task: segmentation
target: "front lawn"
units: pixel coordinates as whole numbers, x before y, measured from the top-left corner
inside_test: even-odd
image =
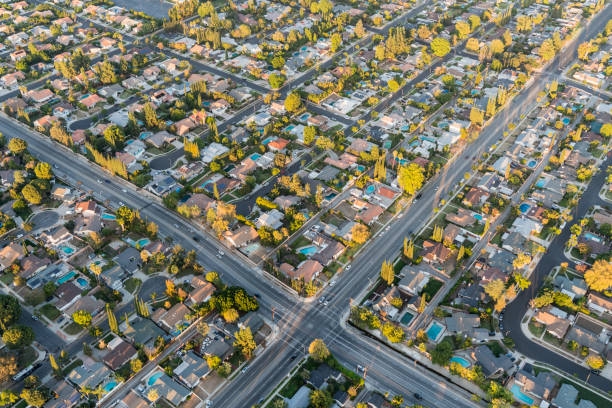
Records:
[[[76,323],[74,322],[71,323],[65,327],[64,327],[63,331],[69,335],[75,335],[81,332],[82,331],[82,327]]]
[[[39,310],[41,314],[51,321],[53,321],[57,319],[61,314],[61,313],[54,305],[48,304],[44,304]]]
[[[142,282],[140,279],[136,278],[129,278],[129,279],[125,281],[124,286],[127,291],[133,294],[140,286]]]
[[[423,289],[419,295],[422,296],[424,293],[426,296],[426,301],[430,301],[444,284],[443,282],[436,279],[430,279],[426,286]]]

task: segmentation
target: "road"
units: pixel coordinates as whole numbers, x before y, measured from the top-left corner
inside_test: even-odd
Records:
[[[108,176],[96,166],[81,158],[76,159],[72,152],[4,117],[0,117],[0,129],[5,135],[22,137],[28,142],[30,151],[40,159],[58,165],[56,173],[67,174],[71,183],[79,182],[96,192],[98,198],[116,203],[121,201],[139,210],[141,215],[158,223],[160,233],[173,238],[187,249],[196,249],[200,260],[206,269],[219,271],[226,282],[243,286],[248,292],[260,294],[261,312],[271,320],[273,307],[280,332],[280,340],[270,346],[262,356],[253,362],[248,374],[241,374],[215,398],[215,407],[249,407],[273,389],[292,367],[289,357],[302,351],[313,338],[322,337],[341,362],[354,369],[356,364],[371,365],[368,375],[368,382],[380,385],[381,389],[408,395],[415,390],[424,396],[426,405],[441,407],[451,406],[468,407],[475,405],[463,391],[434,377],[398,354],[380,349],[385,347],[374,341],[347,331],[341,324],[353,296],[361,292],[368,280],[377,276],[383,260],[394,258],[401,248],[403,238],[415,231],[428,219],[439,200],[455,187],[463,176],[472,167],[470,157],[485,151],[498,140],[509,123],[529,109],[530,103],[545,86],[544,81],[534,81],[507,106],[483,131],[472,149],[467,149],[446,169],[424,188],[418,204],[410,207],[391,227],[386,233],[371,242],[353,262],[351,270],[339,278],[336,286],[325,290],[323,295],[331,301],[327,307],[302,302],[287,294],[280,286],[237,256],[215,257],[220,245],[200,232],[189,232],[192,227],[178,216],[164,208],[154,199],[120,179]],[[562,53],[547,70],[552,73],[558,71],[574,57],[575,45]],[[605,24],[603,11],[589,26],[588,31],[592,34],[600,31]],[[97,183],[98,178],[111,178],[113,183]],[[191,235],[200,235],[199,243],[192,242]]]

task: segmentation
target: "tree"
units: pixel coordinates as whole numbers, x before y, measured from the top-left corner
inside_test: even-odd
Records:
[[[0,383],[4,382],[10,378],[18,372],[18,368],[17,361],[15,356],[11,354],[0,354]]]
[[[305,145],[309,145],[315,140],[316,132],[316,128],[313,126],[306,126],[303,131],[303,135],[304,143]]]
[[[285,79],[284,75],[276,74],[277,73],[273,73],[269,75],[268,80],[268,81],[270,85],[273,89],[277,89],[281,87],[285,81]]]
[[[38,190],[32,183],[25,185],[24,187],[21,191],[21,193],[26,200],[30,203],[36,205],[41,203],[42,199],[41,193]]]
[[[20,395],[26,402],[30,406],[37,407],[41,407],[45,404],[46,400],[45,394],[41,391],[36,389],[32,389],[24,388]]]
[[[505,290],[505,284],[501,279],[497,279],[490,282],[484,286],[485,292],[495,301],[496,301],[503,297]]]
[[[586,361],[587,365],[593,369],[600,369],[603,367],[604,363],[603,358],[598,355],[597,355],[592,354],[587,357]]]
[[[331,51],[335,53],[339,48],[342,43],[342,39],[341,35],[337,32],[333,34],[332,35],[330,40],[331,42]]]
[[[504,32],[503,37],[503,39],[505,46],[510,46],[512,43],[512,35],[509,29],[508,29]]]
[[[470,120],[472,124],[481,126],[483,124],[484,120],[484,112],[478,108],[476,107],[472,107],[470,113]]]
[[[0,406],[10,406],[14,404],[20,398],[11,391],[1,391],[0,394]]]
[[[143,365],[142,361],[138,358],[134,358],[134,359],[130,361],[130,367],[132,372],[135,373],[139,372],[142,369]]]
[[[210,328],[208,324],[206,322],[202,321],[198,323],[196,328],[198,332],[201,336],[206,337],[208,334],[210,330]]]
[[[301,99],[300,97],[297,93],[293,92],[286,96],[286,98],[284,104],[286,110],[291,113],[297,111],[301,106]]]
[[[392,79],[387,82],[390,92],[395,93],[400,89],[400,86],[398,82],[394,79]]]
[[[490,51],[495,55],[503,53],[504,49],[504,43],[499,39],[493,39],[490,44]]]
[[[7,346],[14,349],[23,348],[30,345],[34,339],[34,335],[33,330],[29,327],[21,325],[15,325],[6,330],[2,335],[2,339]]]
[[[556,51],[553,41],[550,38],[543,41],[540,47],[539,52],[540,57],[545,61],[548,61],[555,57]]]
[[[435,37],[430,44],[433,54],[439,57],[443,57],[449,53],[451,49],[451,47],[449,41],[444,38],[440,37]]]
[[[72,316],[74,322],[85,328],[90,326],[91,324],[92,318],[91,314],[84,310],[79,310],[75,312],[74,312]]]
[[[330,407],[333,401],[331,395],[325,390],[318,389],[311,391],[309,399],[310,399],[310,405],[314,408],[325,408]]]
[[[247,328],[241,329],[234,334],[235,336],[234,347],[240,350],[242,354],[247,360],[251,358],[252,354],[256,347],[250,327],[245,327]]]
[[[468,39],[465,46],[466,50],[474,52],[476,52],[478,51],[480,46],[479,42],[476,38],[472,37]]]
[[[456,29],[459,35],[459,38],[462,39],[466,38],[470,33],[472,29],[470,25],[466,22],[462,21],[458,21],[455,25],[455,29]]]
[[[608,123],[606,123],[601,126],[600,131],[601,136],[608,138],[612,136],[612,124]]]
[[[16,298],[10,295],[0,294],[0,329],[5,330],[19,319],[21,312],[21,308]]]
[[[393,284],[394,280],[395,279],[393,266],[391,262],[385,261],[384,261],[381,267],[381,271],[380,274],[382,279],[390,286]]]
[[[228,324],[229,323],[233,323],[238,320],[239,315],[237,311],[233,308],[230,308],[222,312],[222,316]]]
[[[436,347],[430,352],[431,358],[433,363],[442,366],[446,366],[450,361],[451,356],[452,358],[453,348],[449,341],[443,341],[436,345]]]
[[[369,237],[370,233],[369,228],[365,225],[360,223],[356,223],[351,229],[352,241],[360,245],[366,242]]]
[[[596,260],[591,269],[587,270],[584,275],[585,280],[588,286],[593,290],[598,291],[602,291],[609,290],[612,286],[612,263],[608,261],[602,260]]]
[[[330,356],[330,352],[322,339],[314,339],[310,344],[308,349],[309,353],[313,359],[320,362],[326,360]]]
[[[27,148],[27,144],[23,139],[17,138],[11,138],[8,144],[8,147],[11,153],[15,155],[19,155],[23,153]]]
[[[48,180],[52,178],[53,174],[51,165],[45,162],[38,162],[35,167],[34,171],[37,178],[42,179]]]
[[[424,175],[424,171],[422,167],[415,163],[411,163],[407,166],[400,166],[398,173],[398,182],[401,189],[406,193],[410,195],[414,195],[421,187],[425,179]]]
[[[527,289],[530,285],[531,283],[532,282],[527,279],[520,273],[517,273],[519,272],[513,274],[516,283],[521,290]]]
[[[431,36],[431,32],[427,26],[425,25],[420,25],[418,29],[417,30],[417,34],[420,39],[425,40]]]
[[[147,398],[150,402],[154,402],[158,400],[159,399],[159,395],[157,389],[155,388],[150,388],[147,393]]]
[[[357,37],[357,38],[361,38],[365,35],[365,31],[362,20],[360,19],[356,24],[354,31],[354,32]]]

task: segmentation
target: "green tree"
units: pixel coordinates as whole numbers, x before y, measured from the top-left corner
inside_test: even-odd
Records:
[[[40,204],[42,200],[42,196],[38,189],[32,184],[31,183],[24,186],[24,187],[21,191],[21,193],[26,200],[30,203],[35,205]]]
[[[16,298],[10,295],[0,294],[0,329],[5,330],[19,319],[21,312],[21,308]]]
[[[449,341],[443,341],[438,343],[434,349],[430,352],[431,358],[433,363],[444,367],[449,364],[453,352],[453,348]]]
[[[310,405],[314,408],[327,408],[331,405],[333,401],[331,395],[325,390],[320,390],[319,389],[311,391],[309,399],[310,399]]]
[[[555,54],[556,54],[556,50],[552,40],[551,39],[547,39],[542,42],[542,43],[539,50],[539,54],[544,61],[548,61],[554,58]]]
[[[331,35],[331,51],[335,53],[339,48],[342,43],[342,39],[341,35],[337,32]]]
[[[7,346],[14,349],[23,348],[30,345],[34,339],[34,334],[33,330],[29,327],[22,325],[16,325],[7,329],[2,335],[2,339]]]
[[[310,145],[315,140],[316,134],[316,128],[313,126],[306,126],[304,129],[303,134],[304,144],[306,145]]]
[[[8,147],[11,153],[15,155],[19,155],[23,153],[27,148],[27,144],[23,139],[17,138],[11,138],[8,144]]]
[[[491,42],[490,46],[490,50],[492,54],[497,55],[503,53],[505,46],[504,48],[504,43],[499,39],[493,39]]]
[[[604,291],[608,290],[612,288],[612,263],[609,261],[601,260],[597,260],[590,269],[585,272],[584,277],[587,284],[592,290],[599,291]]]
[[[612,136],[612,124],[608,123],[606,123],[602,125],[600,129],[600,133],[603,137],[608,138]]]
[[[393,266],[391,262],[385,261],[384,261],[381,267],[381,269],[380,274],[382,279],[390,286],[393,284],[395,278]]]
[[[313,359],[320,362],[326,360],[330,356],[330,352],[325,344],[322,339],[314,339],[310,344],[308,350]]]
[[[455,25],[455,29],[456,29],[460,39],[464,39],[465,38],[470,34],[472,30],[469,23],[462,21],[458,21]]]
[[[235,332],[235,336],[234,347],[240,350],[242,354],[247,360],[251,358],[252,354],[256,347],[256,343],[255,343],[250,327],[245,328]]]
[[[451,49],[451,47],[449,41],[444,38],[440,37],[435,37],[430,44],[433,54],[439,57],[443,57],[449,53]]]
[[[45,395],[42,391],[36,389],[32,389],[24,388],[20,395],[26,402],[29,406],[38,407],[42,407],[45,403],[47,399]]]
[[[287,95],[284,104],[286,110],[291,113],[297,111],[301,106],[301,99],[299,95],[294,92]]]
[[[401,189],[406,193],[410,195],[414,195],[421,187],[425,180],[424,171],[422,167],[415,163],[411,163],[406,166],[400,166],[398,173],[398,182]]]
[[[268,80],[268,81],[270,85],[273,89],[277,89],[281,87],[284,83],[285,79],[284,75],[276,74],[277,73],[273,73],[269,75]]]
[[[84,310],[79,310],[75,312],[74,312],[72,316],[74,322],[83,327],[89,327],[91,324],[92,318],[91,314]]]
[[[35,167],[34,171],[37,178],[42,179],[48,180],[52,178],[53,174],[51,165],[45,162],[38,162]]]

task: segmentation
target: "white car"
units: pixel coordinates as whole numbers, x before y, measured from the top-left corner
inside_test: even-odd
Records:
[[[331,286],[329,287],[333,287],[334,286],[336,282],[335,280],[331,280],[329,284]]]
[[[352,265],[350,264],[348,265],[347,265],[345,269],[348,270],[350,270]]]
[[[206,408],[208,408],[212,407],[212,400],[208,399],[205,404]]]

